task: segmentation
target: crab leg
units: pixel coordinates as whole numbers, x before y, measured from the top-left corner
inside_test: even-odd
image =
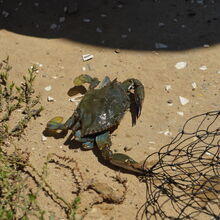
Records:
[[[124,169],[138,173],[143,174],[144,172],[144,170],[141,164],[137,162],[127,155],[126,154],[118,153],[113,153],[110,149],[111,143],[110,136],[110,132],[106,132],[106,133],[96,136],[96,143],[99,149],[101,150],[103,158],[113,164]]]

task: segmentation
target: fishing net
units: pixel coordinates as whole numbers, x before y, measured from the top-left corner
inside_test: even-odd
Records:
[[[170,219],[174,220],[187,219],[204,219],[220,220],[220,111],[207,112],[207,113],[195,116],[186,121],[182,129],[172,141],[170,144],[164,146],[156,153],[152,154],[146,158],[144,166],[148,169],[143,181],[146,183],[146,203],[142,206],[137,214],[136,219]]]

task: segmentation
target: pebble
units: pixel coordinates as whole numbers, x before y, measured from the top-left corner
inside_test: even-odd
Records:
[[[217,71],[217,74],[220,74],[220,71]]]
[[[48,95],[47,100],[48,102],[52,102],[56,101],[53,97],[49,96]]]
[[[180,96],[179,97],[180,102],[182,105],[186,105],[189,101],[187,98]]]
[[[152,141],[147,142],[150,144],[156,144],[154,143],[156,142]]]
[[[86,71],[86,67],[82,67],[82,70],[85,71]]]
[[[155,44],[155,48],[158,49],[164,49],[168,48],[168,45],[164,44],[165,43],[156,42]]]
[[[184,116],[184,113],[182,112],[177,112],[178,115],[183,116]]]
[[[82,57],[83,61],[87,61],[93,58],[94,58],[94,56],[90,54],[84,54],[86,55],[82,55]]]
[[[43,134],[41,138],[42,141],[46,141],[47,140],[47,136],[46,138]]]
[[[175,68],[178,69],[183,69],[187,66],[187,62],[183,61],[179,62],[178,61],[175,65]]]
[[[103,18],[107,17],[107,15],[105,14],[101,14],[102,19]]]
[[[204,71],[207,70],[207,66],[203,65],[205,66],[201,66],[199,69]]]
[[[129,26],[128,31],[129,32],[133,31],[132,30]]]
[[[50,91],[52,88],[50,85],[44,88],[46,91]]]

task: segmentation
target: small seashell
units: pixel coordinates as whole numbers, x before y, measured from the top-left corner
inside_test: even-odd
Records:
[[[207,70],[207,66],[203,65],[205,66],[201,66],[199,69],[204,71]]]
[[[194,81],[192,84],[192,88],[195,89],[197,88],[197,85]]]
[[[171,90],[171,85],[165,85],[165,91],[169,92],[170,88]]]
[[[178,115],[183,116],[185,114],[182,112],[177,112]]]
[[[50,85],[44,88],[46,91],[50,91],[52,88]]]
[[[93,58],[94,56],[90,54],[86,54],[82,56],[83,61],[87,61]]]
[[[52,102],[56,101],[53,97],[49,96],[48,95],[47,100],[48,102]]]
[[[43,134],[41,138],[42,141],[46,141],[47,140],[47,136],[46,138]]]
[[[175,66],[176,69],[183,69],[187,66],[187,62],[183,61],[176,63]]]
[[[182,105],[186,105],[189,101],[187,98],[180,96],[179,97],[180,102]]]

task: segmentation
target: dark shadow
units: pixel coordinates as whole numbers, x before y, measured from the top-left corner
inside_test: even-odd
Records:
[[[64,138],[67,134],[68,132],[68,130],[64,130],[59,132],[54,130],[50,130],[46,128],[42,133],[45,137],[54,137],[56,139]]]
[[[74,9],[76,0],[22,0],[9,0],[5,1],[0,1],[0,29],[5,29],[20,34],[31,36],[46,38],[64,38],[73,41],[77,41],[82,43],[113,48],[117,48],[141,50],[153,50],[157,49],[168,50],[181,50],[204,46],[204,44],[214,44],[219,43],[220,39],[219,19],[220,17],[220,1],[214,0],[193,1],[189,0],[181,0],[183,1],[172,0],[78,0],[78,9]]]
[[[81,94],[85,94],[87,91],[85,87],[83,86],[75,86],[71,88],[70,88],[67,93],[69,95],[67,96],[72,96],[76,95],[80,93]]]

